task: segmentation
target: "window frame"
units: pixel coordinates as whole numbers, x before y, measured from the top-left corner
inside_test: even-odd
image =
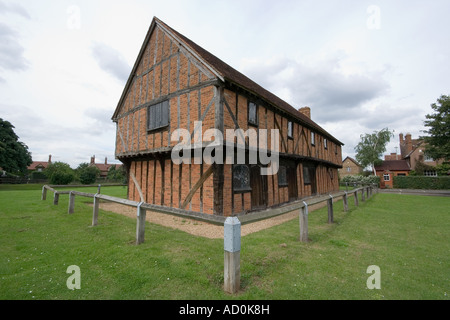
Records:
[[[287,128],[287,136],[289,139],[293,139],[294,124],[293,121],[289,121],[288,119]]]
[[[323,139],[324,149],[328,149],[328,142],[327,138],[325,138]]]
[[[387,174],[383,174],[383,181],[390,181],[390,174],[386,173]],[[387,180],[386,178],[387,176]]]
[[[315,146],[315,139],[316,141],[315,136],[315,132],[311,131],[311,140],[310,138],[311,142],[311,146]]]
[[[248,124],[252,125],[257,127],[259,125],[258,112],[258,105],[254,102],[249,100],[247,104],[247,120]],[[254,105],[255,109],[255,122],[251,121],[250,116],[250,105]]]
[[[302,170],[303,176],[303,184],[306,185],[311,185],[312,183],[311,175],[311,171],[309,166],[303,166]]]
[[[169,100],[164,100],[157,103],[148,106],[147,109],[147,132],[150,132],[160,130],[164,128],[169,127],[168,126],[170,122],[170,107]],[[158,112],[158,108],[160,113],[157,125],[155,122],[152,127],[151,121],[155,115],[151,116],[152,112],[154,113]]]
[[[239,193],[250,192],[252,191],[250,178],[251,179],[250,167],[248,165],[244,164],[234,164],[232,170],[232,181],[233,193]],[[235,182],[235,175],[237,171],[242,169],[244,167],[247,175],[247,185],[236,187]],[[237,180],[241,182],[242,184],[243,180],[238,178]]]
[[[277,176],[278,183],[278,187],[286,187],[288,186],[287,171],[287,167],[283,165],[281,165],[280,167],[279,165]]]

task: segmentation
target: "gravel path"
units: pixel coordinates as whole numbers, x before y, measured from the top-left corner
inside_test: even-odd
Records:
[[[168,214],[164,214],[147,210],[146,220],[152,223],[181,230],[194,235],[214,239],[223,238],[223,226],[216,225],[201,221],[179,217]],[[298,217],[299,214],[298,209],[275,217],[243,225],[241,228],[241,234],[242,236],[268,228],[280,224]],[[100,203],[100,209],[125,215],[135,219],[136,217],[136,208],[110,202],[103,203]],[[309,212],[323,206],[317,205],[309,207]]]

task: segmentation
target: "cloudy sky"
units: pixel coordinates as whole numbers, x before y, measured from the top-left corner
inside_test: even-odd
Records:
[[[395,135],[385,153],[395,152],[398,145],[398,134],[410,132],[415,138],[422,133],[425,115],[432,112],[430,106],[441,94],[450,94],[450,44],[448,36],[450,28],[450,0],[419,1],[279,0],[176,1],[146,0],[111,1],[57,0],[0,0],[0,117],[11,122],[21,141],[28,145],[35,161],[46,161],[51,153],[53,161],[64,161],[75,167],[95,154],[97,162],[114,161],[115,125],[111,118],[152,19],[156,16],[181,33],[296,107],[311,106],[312,119],[344,143],[343,156],[355,156],[354,149],[361,135],[388,127]]]

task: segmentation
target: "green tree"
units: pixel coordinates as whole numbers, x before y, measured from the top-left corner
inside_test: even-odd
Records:
[[[80,169],[79,174],[79,179],[82,184],[93,184],[100,175],[100,170],[95,166],[91,166],[87,165],[89,166],[84,166]]]
[[[387,127],[379,131],[375,131],[371,134],[365,134],[360,136],[360,141],[355,148],[356,156],[356,160],[364,167],[371,166],[374,173],[376,175],[375,165],[378,165],[383,160],[379,159],[386,150],[386,146],[387,144],[393,136],[393,134]]]
[[[437,102],[430,105],[435,112],[431,114],[427,114],[424,123],[425,127],[430,128],[427,130],[422,131],[428,134],[428,136],[422,137],[427,144],[425,154],[435,159],[443,159],[449,161],[450,159],[450,96],[442,95],[437,101]]]
[[[69,164],[62,162],[54,162],[49,165],[44,171],[45,175],[48,177],[50,184],[61,185],[69,184],[70,183],[74,180],[75,176],[74,170],[71,168]]]
[[[9,122],[0,118],[0,167],[4,170],[10,173],[17,174],[27,174],[27,168],[32,162],[32,158],[27,146],[23,143],[19,141],[19,137],[15,134],[14,130],[14,126]]]
[[[107,178],[112,181],[119,181],[125,183],[127,179],[126,174],[124,167],[125,166],[120,166],[117,170],[115,165],[109,168]]]

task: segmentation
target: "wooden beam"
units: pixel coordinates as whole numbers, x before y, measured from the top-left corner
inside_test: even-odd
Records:
[[[181,209],[185,209],[187,205],[191,200],[196,191],[201,187],[208,177],[212,174],[214,170],[214,166],[212,164],[205,173],[203,173],[199,180],[195,183],[193,187],[189,192],[184,201],[181,207]]]

